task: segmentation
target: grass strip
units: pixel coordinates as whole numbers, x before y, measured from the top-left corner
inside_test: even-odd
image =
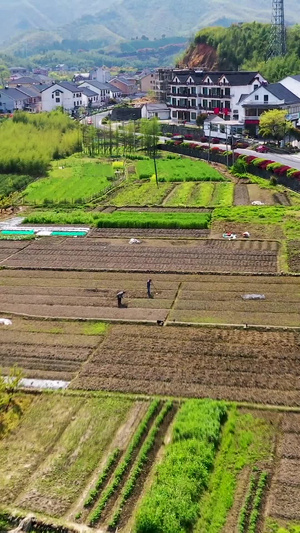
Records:
[[[95,502],[104,484],[107,479],[110,472],[112,468],[116,463],[119,457],[120,453],[120,449],[117,447],[109,457],[105,467],[98,479],[96,483],[95,488],[91,490],[84,503],[85,508],[91,507]]]
[[[211,400],[188,400],[183,405],[175,419],[172,442],[166,446],[166,454],[163,461],[157,468],[154,483],[146,495],[137,514],[134,531],[138,533],[154,532],[159,533],[185,533],[192,531],[200,512],[200,497],[208,485],[210,475],[219,441],[222,421],[226,415],[226,409],[224,403]]]
[[[111,482],[105,490],[98,504],[89,517],[89,525],[94,526],[100,519],[103,511],[107,503],[113,494],[115,493],[119,486],[132,461],[133,454],[138,447],[143,437],[147,430],[148,425],[152,417],[159,407],[160,401],[154,399],[151,403],[145,416],[138,427],[134,435],[124,458],[116,470],[113,478]]]
[[[173,406],[173,401],[168,401],[158,415],[151,430],[140,451],[140,453],[136,463],[125,485],[120,503],[118,509],[115,513],[110,523],[110,527],[116,527],[119,523],[122,511],[125,504],[132,494],[136,485],[137,480],[142,472],[144,465],[147,463],[149,454],[154,447],[156,438],[162,424],[166,416]]]

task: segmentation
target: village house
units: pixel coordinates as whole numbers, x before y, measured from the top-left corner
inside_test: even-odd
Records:
[[[116,87],[120,92],[122,96],[128,96],[132,95],[136,93],[138,89],[136,80],[132,79],[128,79],[124,77],[120,76],[121,77],[117,77],[110,80],[110,84]]]
[[[166,120],[170,119],[170,110],[166,104],[160,103],[147,103],[142,106],[141,113],[142,118],[145,118],[150,119],[154,117],[156,117],[161,120]]]
[[[57,82],[46,88],[41,92],[42,100],[42,111],[51,111],[57,107],[61,107],[65,110],[71,112],[75,111],[80,107],[84,105],[87,101],[83,95],[81,90],[78,86],[73,83],[69,82]]]
[[[88,81],[84,81],[80,83],[78,87],[82,88],[84,87],[88,88],[93,91],[98,95],[98,103],[101,104],[106,103],[110,100],[116,100],[120,99],[121,95],[121,91],[116,87],[108,83],[104,83],[94,80],[90,80]]]
[[[140,91],[144,93],[148,93],[150,91],[155,91],[158,78],[158,74],[155,72],[151,72],[142,76],[138,79],[138,83]]]
[[[5,87],[4,89],[0,89],[0,113],[12,113],[16,110],[25,110],[29,106],[30,100],[29,95],[25,93],[18,89],[14,88]]]
[[[267,81],[257,72],[234,72],[206,72],[194,70],[174,70],[173,74],[173,78],[169,88],[168,98],[167,98],[171,113],[172,120],[182,122],[196,122],[197,116],[201,114],[216,114],[222,118],[234,120],[242,122],[244,118],[239,114],[243,112],[238,106],[242,95],[248,95]]]
[[[264,112],[273,109],[286,109],[288,119],[295,121],[295,126],[299,119],[300,113],[300,82],[299,85],[299,97],[288,89],[280,82],[259,87],[249,95],[243,95],[240,100],[239,105],[242,109],[240,115],[245,127],[251,135],[256,135],[258,132],[260,117]]]

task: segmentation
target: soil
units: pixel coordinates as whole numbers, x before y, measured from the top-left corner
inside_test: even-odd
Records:
[[[300,240],[295,241],[294,239],[294,241],[290,241],[287,243],[288,259],[289,270],[292,272],[300,272]]]
[[[234,205],[236,206],[245,205],[249,205],[250,201],[249,196],[248,189],[246,184],[239,183],[235,185],[234,192]]]
[[[278,458],[275,471],[272,482],[267,505],[269,516],[278,519],[282,519],[290,521],[296,520],[300,521],[300,508],[299,504],[300,498],[300,437],[300,413],[285,413],[282,418],[281,428],[282,436],[280,444],[278,447]]]
[[[146,229],[124,228],[98,228],[90,231],[88,235],[89,238],[131,238],[156,239],[160,238],[183,239],[191,239],[206,238],[209,234],[209,230],[203,229],[198,230],[170,229]]]
[[[235,223],[223,221],[214,221],[211,228],[210,238],[215,239],[221,239],[223,232],[231,232],[236,234],[238,239],[246,240],[242,237],[242,233],[249,230],[250,236],[250,240],[265,240],[267,244],[273,240],[279,241],[285,238],[281,225],[271,224],[257,224],[239,223]]]
[[[138,273],[96,272],[77,272],[42,270],[5,270],[0,270],[0,309],[4,317],[11,313],[27,315],[32,317],[73,318],[146,322],[152,322],[156,324],[156,320],[167,320],[168,324],[173,322],[230,324],[280,326],[299,326],[298,294],[300,285],[300,278],[295,277],[204,275],[199,276],[168,274],[157,274],[153,275],[152,298],[147,298],[146,285],[148,274]],[[72,335],[79,333],[77,325],[66,327],[66,323],[44,322],[18,322],[14,317],[13,328],[15,332],[27,331],[26,345],[30,331],[42,333],[63,333],[63,336],[44,336],[44,340],[39,340],[39,344],[58,342],[69,346],[73,344]],[[92,338],[77,335],[75,346],[93,344]],[[126,291],[123,308],[117,308],[116,294],[121,289]],[[244,294],[265,294],[265,300],[242,300]],[[4,335],[1,341],[5,342]]]
[[[112,328],[102,344],[94,353],[72,384],[73,388],[93,389],[190,397],[209,397],[240,401],[260,402],[273,404],[300,405],[300,373],[299,350],[300,334],[295,332],[264,332],[241,330],[191,329],[124,326],[119,325]]]
[[[155,246],[144,243],[137,245],[130,245],[126,243],[118,243],[96,239],[75,238],[77,239],[67,239],[61,242],[42,240],[33,241],[20,251],[4,250],[7,260],[0,260],[1,265],[17,268],[54,268],[78,270],[128,270],[150,272],[238,272],[259,272],[272,273],[277,272],[277,246],[272,244],[269,248],[268,243],[257,243],[253,241],[246,241],[206,240],[192,241],[185,247],[174,245],[170,248],[159,243]],[[0,257],[2,248],[0,243]]]

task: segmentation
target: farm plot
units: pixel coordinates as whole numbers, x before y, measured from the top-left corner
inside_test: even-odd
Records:
[[[92,229],[87,236],[89,238],[128,238],[159,239],[163,238],[176,239],[195,239],[208,237],[210,231],[207,229],[201,229],[195,230],[183,229],[141,228],[143,229],[135,228],[99,228],[95,229]]]
[[[78,323],[65,323],[57,321],[25,320],[14,316],[12,326],[1,331],[0,356],[0,365],[4,372],[8,372],[10,367],[17,365],[24,370],[25,377],[61,380],[70,381],[79,370],[80,366],[85,362],[102,340],[105,332],[105,326],[96,323],[91,326]]]
[[[5,313],[24,314],[33,317],[42,317],[79,318],[102,320],[132,320],[136,322],[166,320],[167,324],[179,322],[210,324],[236,324],[286,326],[299,326],[298,294],[300,279],[291,277],[269,277],[205,275],[200,276],[167,274],[153,274],[152,298],[147,298],[146,285],[149,273],[83,272],[40,270],[4,270],[0,271],[0,312]],[[116,305],[116,293],[122,289],[126,291],[125,306],[119,309]],[[245,300],[241,297],[247,294],[263,294],[266,300]],[[54,331],[76,333],[69,325],[67,330],[53,324]],[[46,325],[42,324],[41,332],[48,332]],[[79,328],[75,344],[80,341]],[[29,327],[32,321],[28,321],[27,332]]]
[[[130,399],[86,397],[77,395],[69,396],[48,394],[37,396],[14,432],[0,441],[0,501],[2,505],[12,506],[57,517],[64,515],[81,494],[95,470],[100,468],[111,448],[119,445],[121,449],[126,443],[135,423],[133,417],[139,420],[144,410],[143,402],[134,402]]]
[[[186,158],[182,158],[178,159],[157,159],[157,169],[159,181],[175,182],[188,181],[227,181],[227,179],[218,172],[215,168],[203,161],[197,161]],[[153,162],[149,160],[143,160],[136,163],[137,174],[139,178],[150,178],[154,173]]]
[[[93,389],[190,397],[209,397],[228,400],[257,402],[273,404],[300,405],[299,332],[263,332],[237,329],[225,330],[207,328],[193,329],[183,329],[179,327],[158,328],[143,326],[118,325],[112,328],[99,348],[95,350],[92,356],[72,383],[72,388]]]
[[[107,187],[111,186],[111,180],[114,175],[112,165],[101,161],[96,162],[86,159],[82,159],[75,157],[71,157],[67,159],[58,161],[52,164],[52,169],[49,174],[49,177],[38,180],[28,186],[24,193],[24,199],[25,203],[32,205],[70,204],[79,203],[83,203],[90,200],[96,196],[101,194]]]
[[[288,255],[288,260],[289,270],[292,272],[300,272],[300,242],[299,240],[296,240],[292,241],[288,241],[287,245]]]
[[[187,182],[176,186],[164,203],[164,205],[176,207],[178,206],[195,207],[199,206],[203,207],[222,206],[228,206],[232,205],[234,184],[230,183],[216,183],[210,182],[201,183]]]
[[[283,520],[291,523],[296,522],[300,523],[300,510],[299,506],[300,496],[300,415],[299,413],[286,413],[282,415],[281,426],[281,432],[277,451],[278,459],[271,486],[266,508],[268,512],[268,516],[277,521]]]
[[[175,186],[173,184],[163,183],[157,187],[156,182],[152,180],[149,182],[144,183],[142,182],[126,183],[119,191],[108,198],[108,204],[119,207],[124,206],[144,206],[159,205]]]
[[[243,277],[215,278],[205,276],[198,281],[183,281],[178,292],[177,298],[168,317],[168,321],[197,323],[236,324],[286,326],[300,326],[299,313],[299,301],[300,279],[290,279],[291,283],[284,279]],[[251,294],[262,295],[264,299],[251,300],[243,299],[243,296]]]
[[[146,242],[142,242],[139,246],[130,246],[126,240],[120,243],[113,241],[109,242],[96,239],[77,238],[76,240],[67,240],[60,242],[51,241],[50,245],[42,241],[34,241],[22,250],[13,254],[7,259],[0,261],[3,266],[29,268],[57,268],[78,270],[82,269],[91,270],[130,270],[149,272],[188,272],[192,273],[203,272],[261,272],[268,273],[277,272],[277,259],[278,247],[277,243],[258,243],[254,241],[234,242],[212,240],[190,241],[183,247],[177,241],[171,248],[162,241],[150,245]]]

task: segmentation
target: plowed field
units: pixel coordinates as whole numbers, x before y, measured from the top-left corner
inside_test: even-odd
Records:
[[[148,321],[167,320],[167,323],[181,322],[211,324],[211,323],[286,326],[300,326],[299,303],[300,277],[256,276],[189,275],[161,274],[152,275],[152,298],[147,298],[146,283],[149,273],[82,272],[39,270],[0,270],[0,312],[22,314],[38,317],[87,318],[102,320]],[[126,290],[125,307],[117,309],[116,293],[121,290]],[[265,296],[264,300],[245,300],[241,297],[246,294],[261,294]]]
[[[0,356],[0,365],[4,372],[16,364],[23,369],[26,377],[69,381],[73,378],[83,364],[102,340],[102,335],[85,335],[85,325],[78,323],[65,323],[53,321],[28,321],[13,317],[13,325],[1,331]]]
[[[239,330],[194,329],[124,326],[114,326],[73,382],[73,388],[94,389],[191,397],[211,397],[231,400],[293,405],[300,405],[300,332],[264,332]]]
[[[143,242],[139,245],[129,245],[128,241],[116,242],[107,240],[78,238],[72,239],[67,239],[60,241],[40,239],[21,247],[8,248],[0,242],[0,265],[18,268],[49,268],[103,270],[133,270],[150,272],[201,272],[272,273],[277,272],[277,256],[279,246],[277,242],[241,241],[210,240],[188,241],[184,247],[175,240],[171,248],[168,241],[162,241],[155,243]]]
[[[277,519],[282,519],[290,521],[300,521],[300,508],[299,504],[300,498],[300,413],[285,413],[282,418],[281,431],[277,453],[278,460],[273,479],[267,504],[267,508],[269,515]]]

